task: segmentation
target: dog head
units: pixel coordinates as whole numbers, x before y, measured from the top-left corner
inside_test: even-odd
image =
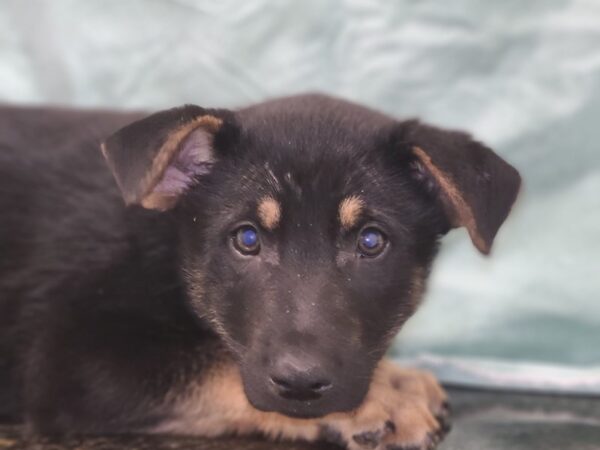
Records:
[[[127,203],[167,211],[177,217],[180,238],[181,270],[186,281],[191,309],[221,337],[239,363],[246,395],[255,407],[288,415],[308,417],[357,408],[367,391],[372,371],[385,352],[392,337],[417,308],[440,237],[453,227],[465,227],[478,250],[487,254],[519,191],[520,178],[516,170],[486,147],[460,132],[441,130],[413,120],[401,122],[361,106],[323,96],[312,95],[280,99],[236,111],[210,110],[191,105],[158,113],[123,128],[106,141],[102,149]]]

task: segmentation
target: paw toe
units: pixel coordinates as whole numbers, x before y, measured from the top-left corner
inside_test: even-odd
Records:
[[[441,410],[434,416],[438,422],[440,426],[437,434],[442,438],[451,430],[451,422],[450,417],[451,409],[449,404],[447,401],[442,404]]]

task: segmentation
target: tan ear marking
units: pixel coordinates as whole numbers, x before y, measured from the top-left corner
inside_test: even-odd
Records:
[[[342,226],[345,230],[351,229],[355,225],[359,218],[361,213],[364,208],[364,202],[359,196],[352,195],[343,199],[340,204],[338,209],[339,219]]]
[[[108,161],[109,160],[107,151],[105,142],[102,142],[100,145],[101,151],[104,158],[104,159]]]
[[[141,204],[144,208],[148,209],[152,209],[160,211],[165,211],[173,207],[177,202],[177,197],[157,192],[150,192],[141,200]]]
[[[182,142],[191,132],[200,127],[204,129],[212,135],[218,131],[222,124],[222,120],[216,117],[209,115],[202,115],[185,124],[169,134],[167,139],[156,154],[149,171],[148,171],[141,184],[143,193],[142,205],[148,208],[167,209],[176,200],[164,195],[156,196],[150,193],[154,187],[160,180],[163,176],[166,169],[176,155],[179,148]]]
[[[462,194],[455,185],[450,176],[438,168],[432,161],[430,157],[424,150],[417,146],[412,148],[415,155],[437,182],[444,196],[448,199],[444,204],[447,213],[451,220],[453,226],[462,226],[466,227],[473,242],[479,251],[487,255],[490,250],[489,246],[481,236],[478,230],[476,221],[472,210],[464,199]]]
[[[263,227],[268,230],[272,230],[276,228],[280,222],[281,216],[281,207],[278,201],[272,197],[268,196],[262,199],[258,204],[257,213]]]

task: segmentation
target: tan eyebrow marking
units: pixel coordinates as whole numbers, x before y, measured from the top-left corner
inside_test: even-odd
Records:
[[[364,202],[359,196],[351,195],[342,200],[339,206],[339,219],[341,224],[344,229],[349,229],[353,227],[356,223],[364,207]]]
[[[272,230],[278,226],[281,216],[281,207],[278,201],[272,197],[268,196],[262,199],[259,204],[257,210],[259,219],[264,228],[268,230]]]

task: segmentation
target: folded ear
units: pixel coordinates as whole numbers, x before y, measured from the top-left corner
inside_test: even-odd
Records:
[[[108,138],[101,146],[103,153],[127,204],[141,204],[144,208],[163,210],[172,208],[182,194],[192,186],[199,176],[209,173],[216,159],[215,148],[215,138],[222,130],[225,122],[230,117],[226,111],[207,110],[195,105],[184,106],[159,112],[124,127]]]
[[[413,121],[402,122],[400,129],[400,139],[409,156],[411,173],[427,190],[434,193],[439,199],[449,221],[453,227],[465,227],[468,231],[472,241],[478,250],[485,254],[489,254],[496,233],[508,215],[519,191],[521,179],[517,170],[484,145],[475,141],[466,133],[444,130]]]

